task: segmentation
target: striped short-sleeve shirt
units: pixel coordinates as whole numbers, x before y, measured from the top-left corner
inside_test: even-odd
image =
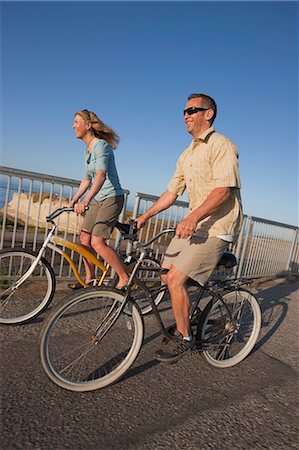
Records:
[[[216,132],[212,126],[207,130],[197,139],[193,140],[191,144],[182,154],[177,163],[176,170],[173,177],[168,185],[168,191],[180,196],[187,189],[190,213],[203,203],[214,188],[221,187],[231,187],[231,196],[219,209],[198,223],[197,230],[197,234],[204,237],[227,236],[229,240],[235,240],[238,234],[242,221],[242,206],[240,192],[241,185],[240,181],[238,161],[238,153],[236,145],[225,136]]]

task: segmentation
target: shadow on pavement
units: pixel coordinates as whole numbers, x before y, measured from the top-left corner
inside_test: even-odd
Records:
[[[262,331],[267,327],[268,331],[258,341],[253,351],[255,351],[261,348],[274,334],[282,324],[288,312],[288,302],[292,299],[289,295],[298,290],[298,283],[287,283],[283,281],[280,283],[265,289],[259,288],[256,297],[258,298],[262,314]]]

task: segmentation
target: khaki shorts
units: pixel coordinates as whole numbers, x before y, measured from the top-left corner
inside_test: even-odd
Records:
[[[116,223],[123,206],[124,202],[124,196],[120,195],[122,196],[110,197],[102,201],[92,200],[89,205],[89,209],[86,211],[82,225],[81,231],[86,231],[91,232],[92,237],[93,236],[101,237],[108,240]]]
[[[202,285],[206,283],[214,270],[223,253],[228,247],[228,242],[216,237],[208,238],[208,239],[196,236],[192,236],[192,239],[187,239],[174,237],[167,248],[163,261],[163,266],[170,267],[171,264],[187,276],[197,281]]]

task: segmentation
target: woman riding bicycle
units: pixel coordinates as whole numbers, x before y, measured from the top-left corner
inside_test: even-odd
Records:
[[[117,288],[121,289],[127,284],[128,276],[121,261],[115,251],[105,242],[110,236],[123,206],[124,197],[115,164],[113,151],[117,146],[119,138],[115,132],[100,120],[94,112],[85,109],[79,112],[75,113],[73,126],[77,139],[81,139],[86,145],[85,158],[85,173],[77,192],[67,206],[72,207],[77,215],[84,214],[84,218],[80,235],[80,242],[89,249],[93,249],[98,254],[115,270],[119,277]],[[95,277],[95,266],[90,262],[84,259],[84,263],[86,274],[86,283],[90,284]],[[82,287],[79,283],[69,285],[70,288],[75,289]],[[85,198],[80,198],[88,191]]]

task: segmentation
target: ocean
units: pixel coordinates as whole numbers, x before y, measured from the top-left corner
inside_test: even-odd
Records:
[[[19,179],[11,180],[10,188],[8,194],[8,203],[12,198],[14,193],[22,192],[27,194],[31,190],[32,193],[39,193],[41,188],[41,182],[35,180],[32,184],[29,180],[23,179],[22,181]],[[0,177],[0,208],[4,207],[7,194],[7,187],[8,177]],[[52,194],[61,195],[66,198],[69,198],[73,188],[69,186],[63,187],[60,185],[52,186]],[[51,192],[51,183],[44,183],[42,192],[45,193]]]
[[[31,193],[40,193],[41,183],[40,181],[35,181],[31,184],[29,180],[23,179],[22,183],[20,179],[13,179],[12,177],[8,197],[8,203],[12,198],[14,193],[16,193],[20,191],[26,193],[30,192],[30,185],[31,187]],[[70,186],[52,185],[49,183],[44,183],[43,188],[43,193],[47,193],[51,191],[51,185],[52,187],[52,194],[62,196],[68,199],[72,197],[76,189]],[[6,177],[0,176],[0,208],[4,207],[7,193],[7,186],[8,178]],[[133,212],[134,204],[128,198],[126,209]],[[22,184],[20,188],[20,183]]]

